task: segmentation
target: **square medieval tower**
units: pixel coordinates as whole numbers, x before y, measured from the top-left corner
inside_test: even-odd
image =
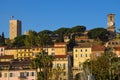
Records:
[[[10,31],[9,36],[10,40],[12,40],[16,37],[21,35],[21,21],[19,20],[10,20],[9,23],[10,28],[9,31],[10,29],[9,33]]]

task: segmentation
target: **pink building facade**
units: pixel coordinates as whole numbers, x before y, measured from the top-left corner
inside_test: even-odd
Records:
[[[27,70],[4,70],[0,71],[0,80],[36,80],[36,75],[37,75],[35,70],[29,70],[31,69]]]

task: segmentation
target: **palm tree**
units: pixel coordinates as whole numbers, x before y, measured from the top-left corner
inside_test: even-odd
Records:
[[[52,69],[52,71],[54,78],[53,80],[58,80],[60,75],[64,72],[64,69],[60,66],[57,67]]]
[[[49,56],[43,51],[37,54],[39,55],[35,56],[37,57],[33,59],[31,65],[32,68],[36,69],[37,75],[37,80],[48,80],[49,75],[48,77],[48,75],[50,72],[52,68],[52,66],[53,56]],[[38,70],[39,68],[39,72]]]

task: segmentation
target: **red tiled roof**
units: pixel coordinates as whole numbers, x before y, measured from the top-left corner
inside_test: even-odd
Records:
[[[93,45],[92,47],[92,51],[104,51],[105,49],[105,47],[101,45]]]
[[[68,56],[66,55],[55,55],[55,58],[66,58]]]
[[[10,65],[10,62],[0,62],[0,66],[6,65]]]
[[[0,56],[0,59],[13,59],[15,57],[12,55],[2,55],[4,56]]]
[[[58,48],[61,48],[66,47],[66,43],[64,42],[58,42],[60,43],[56,43],[55,42],[54,47]]]
[[[63,42],[59,42],[54,44],[58,45],[65,45],[67,43]]]
[[[78,46],[73,47],[75,48],[91,48],[92,45],[88,43],[82,43],[78,44]]]
[[[117,51],[120,51],[120,47],[115,47],[113,48]]]

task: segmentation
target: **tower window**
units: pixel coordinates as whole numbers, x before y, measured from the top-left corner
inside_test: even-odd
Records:
[[[112,16],[110,16],[110,21],[112,21]]]

